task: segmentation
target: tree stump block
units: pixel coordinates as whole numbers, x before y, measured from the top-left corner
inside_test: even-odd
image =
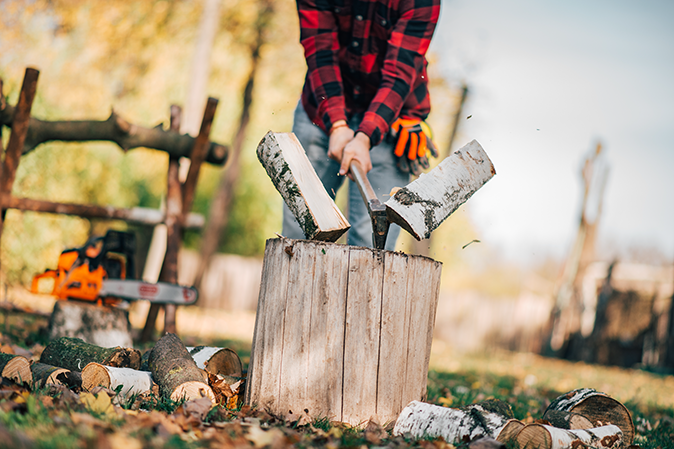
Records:
[[[414,400],[422,400],[426,393],[428,365],[440,283],[441,263],[425,257],[329,243],[281,238],[267,240],[246,393],[246,403],[260,407],[277,416],[306,413],[312,417],[329,419],[358,425],[372,418],[383,424],[395,420],[405,405]]]
[[[19,384],[32,385],[33,379],[30,367],[30,361],[25,357],[18,355],[0,353],[0,375],[3,377],[8,378]]]
[[[128,311],[114,307],[105,307],[82,302],[70,301],[56,301],[48,327],[48,336],[50,340],[62,337],[70,337],[79,338],[88,343],[103,347],[133,347],[131,332],[131,327],[128,316]]]

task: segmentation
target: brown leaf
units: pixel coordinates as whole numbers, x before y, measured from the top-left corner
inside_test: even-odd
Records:
[[[188,401],[183,404],[183,410],[186,415],[195,417],[201,421],[205,421],[204,420],[210,411],[213,405],[209,397],[202,398]]]

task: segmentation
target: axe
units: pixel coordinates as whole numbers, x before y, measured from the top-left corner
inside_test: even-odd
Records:
[[[373,246],[377,249],[384,249],[390,223],[396,223],[418,240],[429,238],[431,233],[462,204],[497,173],[483,148],[474,140],[446,158],[436,167],[427,174],[422,174],[414,181],[397,191],[389,200],[382,204],[377,197],[359,161],[351,161],[350,170],[362,196],[372,221],[373,233]]]

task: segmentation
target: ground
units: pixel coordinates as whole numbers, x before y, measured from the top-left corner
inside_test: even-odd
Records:
[[[137,448],[266,447],[276,449],[288,446],[339,448],[398,447],[451,448],[442,440],[415,440],[390,436],[389,427],[372,424],[358,428],[351,428],[324,420],[284,422],[261,411],[239,406],[230,409],[221,406],[211,409],[197,403],[180,404],[158,396],[141,398],[114,406],[108,393],[73,393],[69,390],[47,388],[32,390],[4,379],[0,388],[0,447],[25,448]],[[627,405],[637,429],[636,445],[649,449],[674,447],[674,378],[634,369],[622,369],[567,362],[528,354],[500,352],[478,355],[466,355],[453,352],[447,343],[436,341],[433,345],[428,383],[428,402],[450,407],[457,407],[492,398],[502,399],[510,404],[516,418],[529,422],[539,419],[552,399],[575,388],[590,387],[606,393]],[[46,343],[43,330],[49,318],[44,314],[4,311],[0,317],[2,352],[14,352],[37,358]],[[239,340],[198,340],[188,335],[182,337],[190,343],[231,347],[247,364],[251,342]]]

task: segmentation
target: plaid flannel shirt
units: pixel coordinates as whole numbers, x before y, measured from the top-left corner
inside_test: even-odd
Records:
[[[364,118],[358,130],[369,136],[373,146],[381,142],[393,121],[401,115],[425,120],[430,110],[430,102],[425,57],[440,13],[440,0],[297,0],[300,28],[300,42],[304,48],[308,69],[302,94],[302,103],[310,119],[328,133],[335,121],[349,118],[352,114],[364,112]]]

